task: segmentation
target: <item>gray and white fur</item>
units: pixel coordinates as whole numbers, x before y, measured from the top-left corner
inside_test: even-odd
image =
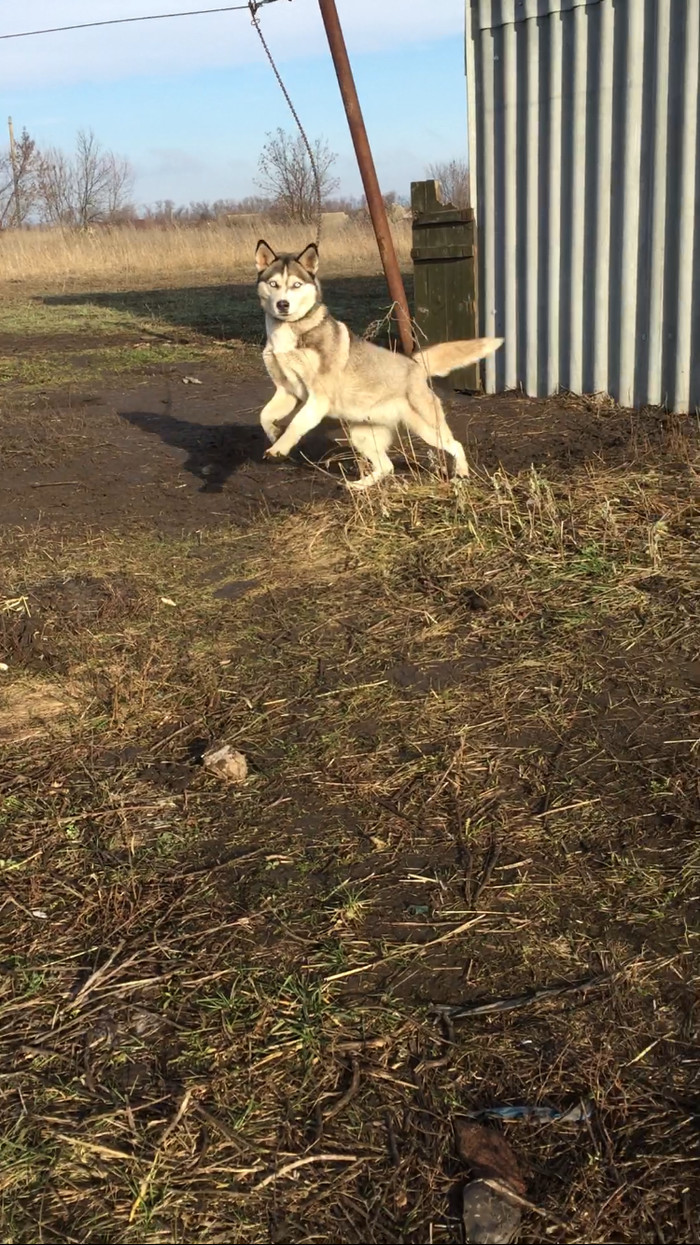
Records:
[[[445,376],[493,352],[503,343],[501,338],[486,338],[435,345],[407,357],[358,338],[343,323],[335,319],[324,304],[318,274],[318,248],[312,243],[298,255],[277,255],[263,239],[256,246],[257,292],[266,317],[267,342],[262,356],[276,391],[261,413],[261,424],[271,444],[266,453],[270,457],[286,457],[302,437],[328,416],[341,421],[356,452],[370,464],[370,472],[347,486],[353,489],[366,489],[394,471],[389,451],[401,425],[430,445],[451,455],[457,477],[469,475],[464,449],[451,433],[440,401],[429,384],[430,377]],[[293,416],[282,433],[278,425],[289,416]]]

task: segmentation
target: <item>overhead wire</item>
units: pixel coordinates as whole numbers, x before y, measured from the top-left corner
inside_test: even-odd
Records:
[[[63,25],[54,27],[0,34],[0,41],[80,30],[159,20],[242,11],[249,11],[253,25],[295,122],[307,153],[313,177],[316,205],[316,246],[320,241],[322,212],[320,179],[314,152],[312,147],[265,39],[257,16],[258,10],[277,0],[248,0],[244,3],[156,14],[146,14]]]
[[[252,7],[249,2],[232,5],[228,5],[202,9],[198,9],[157,14],[148,14],[86,22],[41,29],[0,34],[0,40],[5,40],[99,27],[193,16],[247,10]],[[253,0],[252,10],[256,11],[265,5],[277,2],[277,0]]]
[[[257,15],[258,6],[254,0],[249,0],[249,7],[251,15],[251,22],[255,29],[282,93],[297,127],[308,157],[314,183],[315,210],[316,218],[315,225],[316,229],[315,243],[317,250],[320,244],[322,229],[322,204],[321,183],[317,163],[313,149],[287,89],[284,83],[262,31]]]

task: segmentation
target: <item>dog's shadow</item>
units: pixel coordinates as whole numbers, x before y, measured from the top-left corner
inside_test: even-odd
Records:
[[[160,438],[165,444],[186,452],[187,456],[181,467],[202,482],[201,493],[220,493],[229,479],[238,471],[255,464],[263,464],[268,442],[259,424],[208,425],[177,418],[166,409],[162,412],[144,411],[118,411],[119,416],[133,427]],[[318,429],[304,437],[303,446],[297,448],[290,457],[296,467],[312,471],[320,468],[340,481],[341,477],[337,465],[328,458],[333,454],[334,442],[325,430]],[[269,463],[271,471],[277,464]]]

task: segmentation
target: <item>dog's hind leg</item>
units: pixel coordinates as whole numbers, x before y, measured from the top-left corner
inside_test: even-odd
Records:
[[[268,440],[273,444],[279,434],[278,423],[294,411],[298,403],[298,399],[283,388],[278,387],[272,397],[261,411],[260,418],[261,425]]]
[[[426,386],[421,385],[420,389],[414,389],[410,395],[410,412],[405,417],[405,422],[410,431],[421,437],[430,447],[443,450],[453,457],[456,477],[468,477],[469,468],[463,446],[453,435],[446,420],[442,404],[435,394]]]
[[[354,449],[369,461],[372,470],[369,474],[347,484],[348,488],[357,491],[365,490],[394,472],[393,463],[387,454],[393,439],[393,431],[387,427],[376,426],[351,425],[348,429],[348,437]]]

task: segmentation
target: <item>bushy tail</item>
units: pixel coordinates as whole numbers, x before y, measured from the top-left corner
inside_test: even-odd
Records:
[[[414,353],[413,358],[419,365],[424,368],[429,376],[443,377],[458,369],[469,366],[498,349],[503,344],[504,338],[480,338],[468,341],[455,341],[431,346]]]

